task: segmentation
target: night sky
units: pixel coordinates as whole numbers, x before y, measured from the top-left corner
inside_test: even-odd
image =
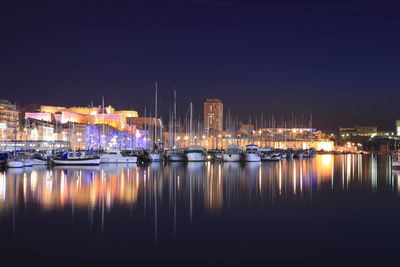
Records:
[[[383,129],[394,129],[394,120],[400,117],[400,6],[380,1],[370,4],[360,1],[264,1],[244,0],[154,1],[137,0],[133,1],[64,1],[0,1],[0,98],[23,104],[33,103],[55,105],[79,105],[100,104],[103,94],[107,103],[126,110],[131,108],[143,112],[145,106],[153,109],[154,81],[159,83],[160,109],[164,118],[168,117],[168,109],[172,104],[174,87],[177,92],[180,112],[183,117],[191,100],[194,104],[195,112],[201,112],[202,102],[208,98],[220,98],[231,111],[247,121],[249,115],[256,116],[263,112],[265,117],[273,114],[276,118],[289,120],[292,113],[305,117],[312,112],[314,120],[313,126],[327,130],[333,130],[340,126],[374,124]]]

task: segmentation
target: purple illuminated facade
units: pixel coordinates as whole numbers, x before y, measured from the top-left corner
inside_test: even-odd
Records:
[[[143,148],[147,149],[150,147],[148,135],[147,131],[141,130],[135,130],[135,133],[131,133],[123,131],[120,131],[108,125],[90,125],[86,126],[86,131],[85,135],[86,139],[86,148],[91,149],[98,149],[117,148],[122,149]]]

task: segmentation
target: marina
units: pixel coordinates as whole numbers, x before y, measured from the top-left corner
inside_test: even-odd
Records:
[[[400,81],[399,77],[400,45],[399,22],[400,4],[395,1],[236,0],[42,1],[12,1],[0,1],[1,40],[0,45],[0,267],[59,266],[202,266],[245,266],[319,266],[399,266],[398,251],[400,239]]]
[[[138,264],[167,264],[192,257],[202,264],[211,264],[213,257],[224,258],[227,263],[234,263],[243,260],[232,255],[243,255],[245,249],[258,253],[247,252],[246,262],[265,260],[275,263],[293,264],[297,261],[317,262],[328,255],[329,249],[346,244],[357,248],[349,252],[343,251],[337,262],[356,260],[360,263],[387,262],[395,257],[388,248],[397,242],[395,236],[400,235],[397,225],[400,219],[395,210],[400,201],[400,172],[392,169],[389,155],[366,155],[358,154],[336,155],[324,154],[308,159],[273,162],[181,162],[134,164],[102,164],[95,166],[38,166],[1,170],[0,175],[0,246],[4,252],[2,261],[15,265],[23,261],[16,253],[29,243],[30,249],[23,254],[33,260],[48,263],[59,257],[65,257],[64,263],[69,263],[79,259],[96,263],[109,263],[134,262]],[[376,228],[363,223],[376,219],[377,215],[386,222],[386,227]],[[301,246],[294,245],[288,250],[281,250],[294,237],[307,239]],[[98,252],[95,258],[80,248],[96,246]],[[288,251],[295,254],[295,258],[281,258]],[[111,259],[106,255],[120,253],[120,257]],[[259,241],[268,249],[260,253]],[[349,212],[358,212],[358,217],[348,217]],[[63,247],[74,247],[74,253],[70,253]],[[369,232],[367,239],[359,238]]]

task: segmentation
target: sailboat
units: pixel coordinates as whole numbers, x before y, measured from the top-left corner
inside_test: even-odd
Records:
[[[192,124],[193,122],[193,106],[191,102],[190,105],[190,124],[189,129],[190,127],[189,134],[189,146],[186,152],[187,159],[189,162],[198,161],[205,161],[206,157],[206,150],[204,147],[196,145],[191,145],[193,134]]]
[[[158,85],[156,81],[155,83],[155,121],[154,126],[153,149],[149,152],[148,159],[149,161],[154,162],[159,162],[163,160],[163,156],[161,151],[160,150],[157,145],[157,120],[158,96]]]
[[[176,96],[176,91],[174,91],[174,109],[172,117],[172,122],[171,126],[172,130],[171,142],[170,142],[172,147],[171,149],[167,151],[166,156],[168,161],[175,162],[181,162],[186,160],[186,156],[183,149],[177,148],[176,145]]]
[[[14,131],[15,136],[14,150],[13,157],[9,159],[8,158],[7,164],[6,164],[8,168],[16,168],[31,167],[32,165],[30,161],[25,157],[21,157],[24,155],[16,151],[17,132],[16,127]]]
[[[95,155],[88,154],[84,152],[71,151],[64,153],[61,157],[57,157],[53,159],[53,163],[56,165],[99,165],[100,163],[100,157]]]

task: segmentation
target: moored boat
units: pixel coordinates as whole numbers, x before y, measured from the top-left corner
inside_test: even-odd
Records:
[[[156,150],[151,151],[148,155],[148,158],[150,162],[159,162],[163,161],[163,156],[160,151]]]
[[[200,161],[205,161],[206,157],[206,151],[204,147],[200,146],[191,146],[187,149],[186,153],[187,159],[189,162]]]
[[[263,161],[280,161],[281,159],[281,155],[279,153],[273,152],[269,152],[271,153],[263,153],[261,159]]]
[[[259,154],[259,150],[258,146],[253,144],[250,144],[246,146],[246,150],[244,154],[244,161],[247,162],[257,162],[261,161],[261,158]]]
[[[124,154],[121,150],[117,149],[110,149],[100,156],[100,163],[135,163],[137,162],[137,158],[136,156]]]
[[[24,164],[22,160],[13,159],[9,159],[11,160],[8,160],[6,166],[9,168],[23,168],[24,166]]]
[[[170,149],[172,150],[168,150],[166,156],[167,156],[167,160],[173,162],[181,162],[186,160],[186,156],[183,150],[179,149]]]
[[[224,151],[223,156],[223,160],[226,162],[237,162],[242,160],[243,150],[243,149],[241,146],[237,145],[228,145],[227,149]]]
[[[89,153],[89,155],[83,152],[79,152],[71,151],[72,152],[68,152],[64,153],[61,157],[54,158],[53,161],[55,165],[99,165],[100,163],[100,157],[91,155]]]
[[[392,168],[395,169],[400,169],[400,160],[396,160],[392,162]]]

